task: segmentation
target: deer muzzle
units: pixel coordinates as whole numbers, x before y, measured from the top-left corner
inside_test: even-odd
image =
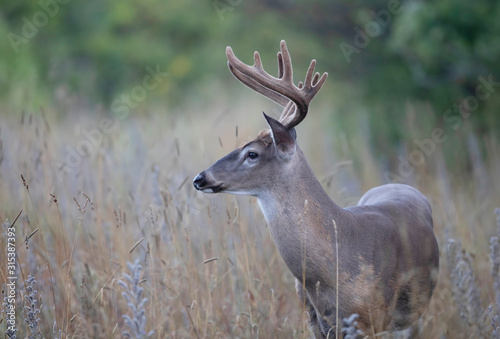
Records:
[[[221,191],[222,189],[222,184],[216,183],[212,180],[210,178],[206,173],[207,172],[203,171],[196,176],[193,181],[194,188],[205,193],[217,193]]]

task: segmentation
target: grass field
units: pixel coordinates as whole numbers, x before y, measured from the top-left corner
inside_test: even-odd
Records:
[[[9,273],[6,269],[8,226],[14,222],[17,270],[15,307],[18,338],[146,338],[309,338],[305,317],[295,294],[294,281],[275,248],[255,199],[225,195],[202,196],[192,188],[192,177],[229,151],[254,137],[266,125],[259,110],[270,105],[250,102],[233,111],[228,104],[210,108],[186,107],[184,111],[160,114],[148,112],[118,120],[93,112],[27,112],[20,116],[5,116],[0,122],[0,220],[3,224],[0,246],[2,299],[8,296]],[[500,206],[500,143],[490,135],[475,137],[462,133],[472,147],[457,152],[470,154],[471,161],[466,164],[446,160],[440,145],[405,179],[429,197],[433,208],[435,232],[440,246],[440,278],[430,309],[421,321],[418,331],[421,338],[479,338],[492,336],[494,317],[500,313],[499,246],[495,236],[500,237],[500,220],[496,220],[494,209]],[[353,205],[367,189],[384,183],[384,169],[361,132],[344,137],[333,124],[327,108],[318,106],[298,129],[299,144],[329,195],[341,206]],[[7,338],[15,338],[8,330],[8,313],[1,312],[0,332]],[[415,135],[424,139],[429,131],[414,130]],[[474,140],[486,145],[479,151]]]

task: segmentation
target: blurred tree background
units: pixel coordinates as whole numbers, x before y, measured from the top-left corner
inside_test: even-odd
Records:
[[[253,50],[260,50],[266,69],[272,72],[276,69],[275,54],[282,38],[287,41],[298,74],[304,74],[309,60],[314,57],[318,60],[318,71],[331,74],[321,100],[332,106],[332,126],[356,128],[364,118],[369,141],[382,153],[398,148],[402,141],[412,141],[410,126],[417,124],[422,130],[422,138],[430,136],[433,128],[442,127],[446,133],[463,133],[472,131],[480,135],[498,135],[500,98],[500,1],[480,0],[472,2],[457,0],[426,1],[370,0],[257,1],[235,0],[176,1],[90,0],[3,1],[0,16],[0,90],[1,114],[18,115],[22,110],[37,111],[40,106],[56,107],[64,114],[64,104],[69,98],[88,111],[99,109],[113,115],[113,102],[144,78],[147,66],[168,72],[168,76],[148,98],[148,103],[155,103],[169,113],[191,101],[212,102],[221,97],[229,98],[237,86],[227,70],[224,51],[226,45],[231,45],[239,57],[250,64]],[[479,84],[491,95],[479,101],[476,91]],[[462,146],[458,142],[449,144],[454,150]],[[467,128],[457,128],[467,123]]]

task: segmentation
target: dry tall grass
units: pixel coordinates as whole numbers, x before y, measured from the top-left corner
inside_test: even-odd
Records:
[[[6,227],[16,218],[18,276],[17,303],[17,337],[74,338],[148,337],[155,338],[309,338],[304,314],[295,295],[294,280],[279,257],[254,198],[222,195],[208,196],[196,193],[191,183],[193,177],[235,146],[249,140],[265,125],[259,114],[249,112],[254,106],[232,114],[223,106],[220,115],[204,112],[179,114],[174,118],[146,112],[139,117],[130,116],[114,131],[102,134],[102,140],[87,148],[85,158],[73,160],[74,169],[63,175],[57,170],[69,152],[68,146],[77,149],[88,133],[103,121],[101,116],[55,118],[56,114],[25,113],[22,118],[2,118],[0,134],[0,220]],[[481,177],[466,174],[465,170],[447,169],[439,151],[435,152],[410,180],[432,200],[436,233],[441,249],[440,280],[429,311],[422,320],[418,330],[420,338],[464,338],[488,336],[493,332],[492,319],[500,312],[498,267],[500,260],[498,241],[492,240],[493,272],[490,263],[490,237],[500,234],[496,227],[494,208],[500,204],[500,144],[486,137],[487,153],[477,168]],[[299,143],[328,192],[342,206],[353,204],[365,190],[382,183],[383,174],[362,135],[339,147],[340,138],[328,132],[326,118],[310,118],[298,129]],[[0,282],[4,291],[8,276],[2,259]],[[5,228],[0,239],[1,259],[6,255]],[[5,313],[1,313],[0,333],[7,335]],[[349,159],[363,158],[363,168],[354,168]],[[40,318],[35,324],[23,321],[30,315]],[[239,136],[235,132],[234,125],[239,125]]]

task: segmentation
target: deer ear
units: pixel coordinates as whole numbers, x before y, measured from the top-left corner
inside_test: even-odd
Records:
[[[271,130],[271,135],[278,154],[278,155],[284,159],[289,159],[295,154],[296,148],[296,141],[295,143],[296,134],[294,129],[289,130],[283,125],[278,121],[267,115],[263,112],[264,116],[266,119]]]

